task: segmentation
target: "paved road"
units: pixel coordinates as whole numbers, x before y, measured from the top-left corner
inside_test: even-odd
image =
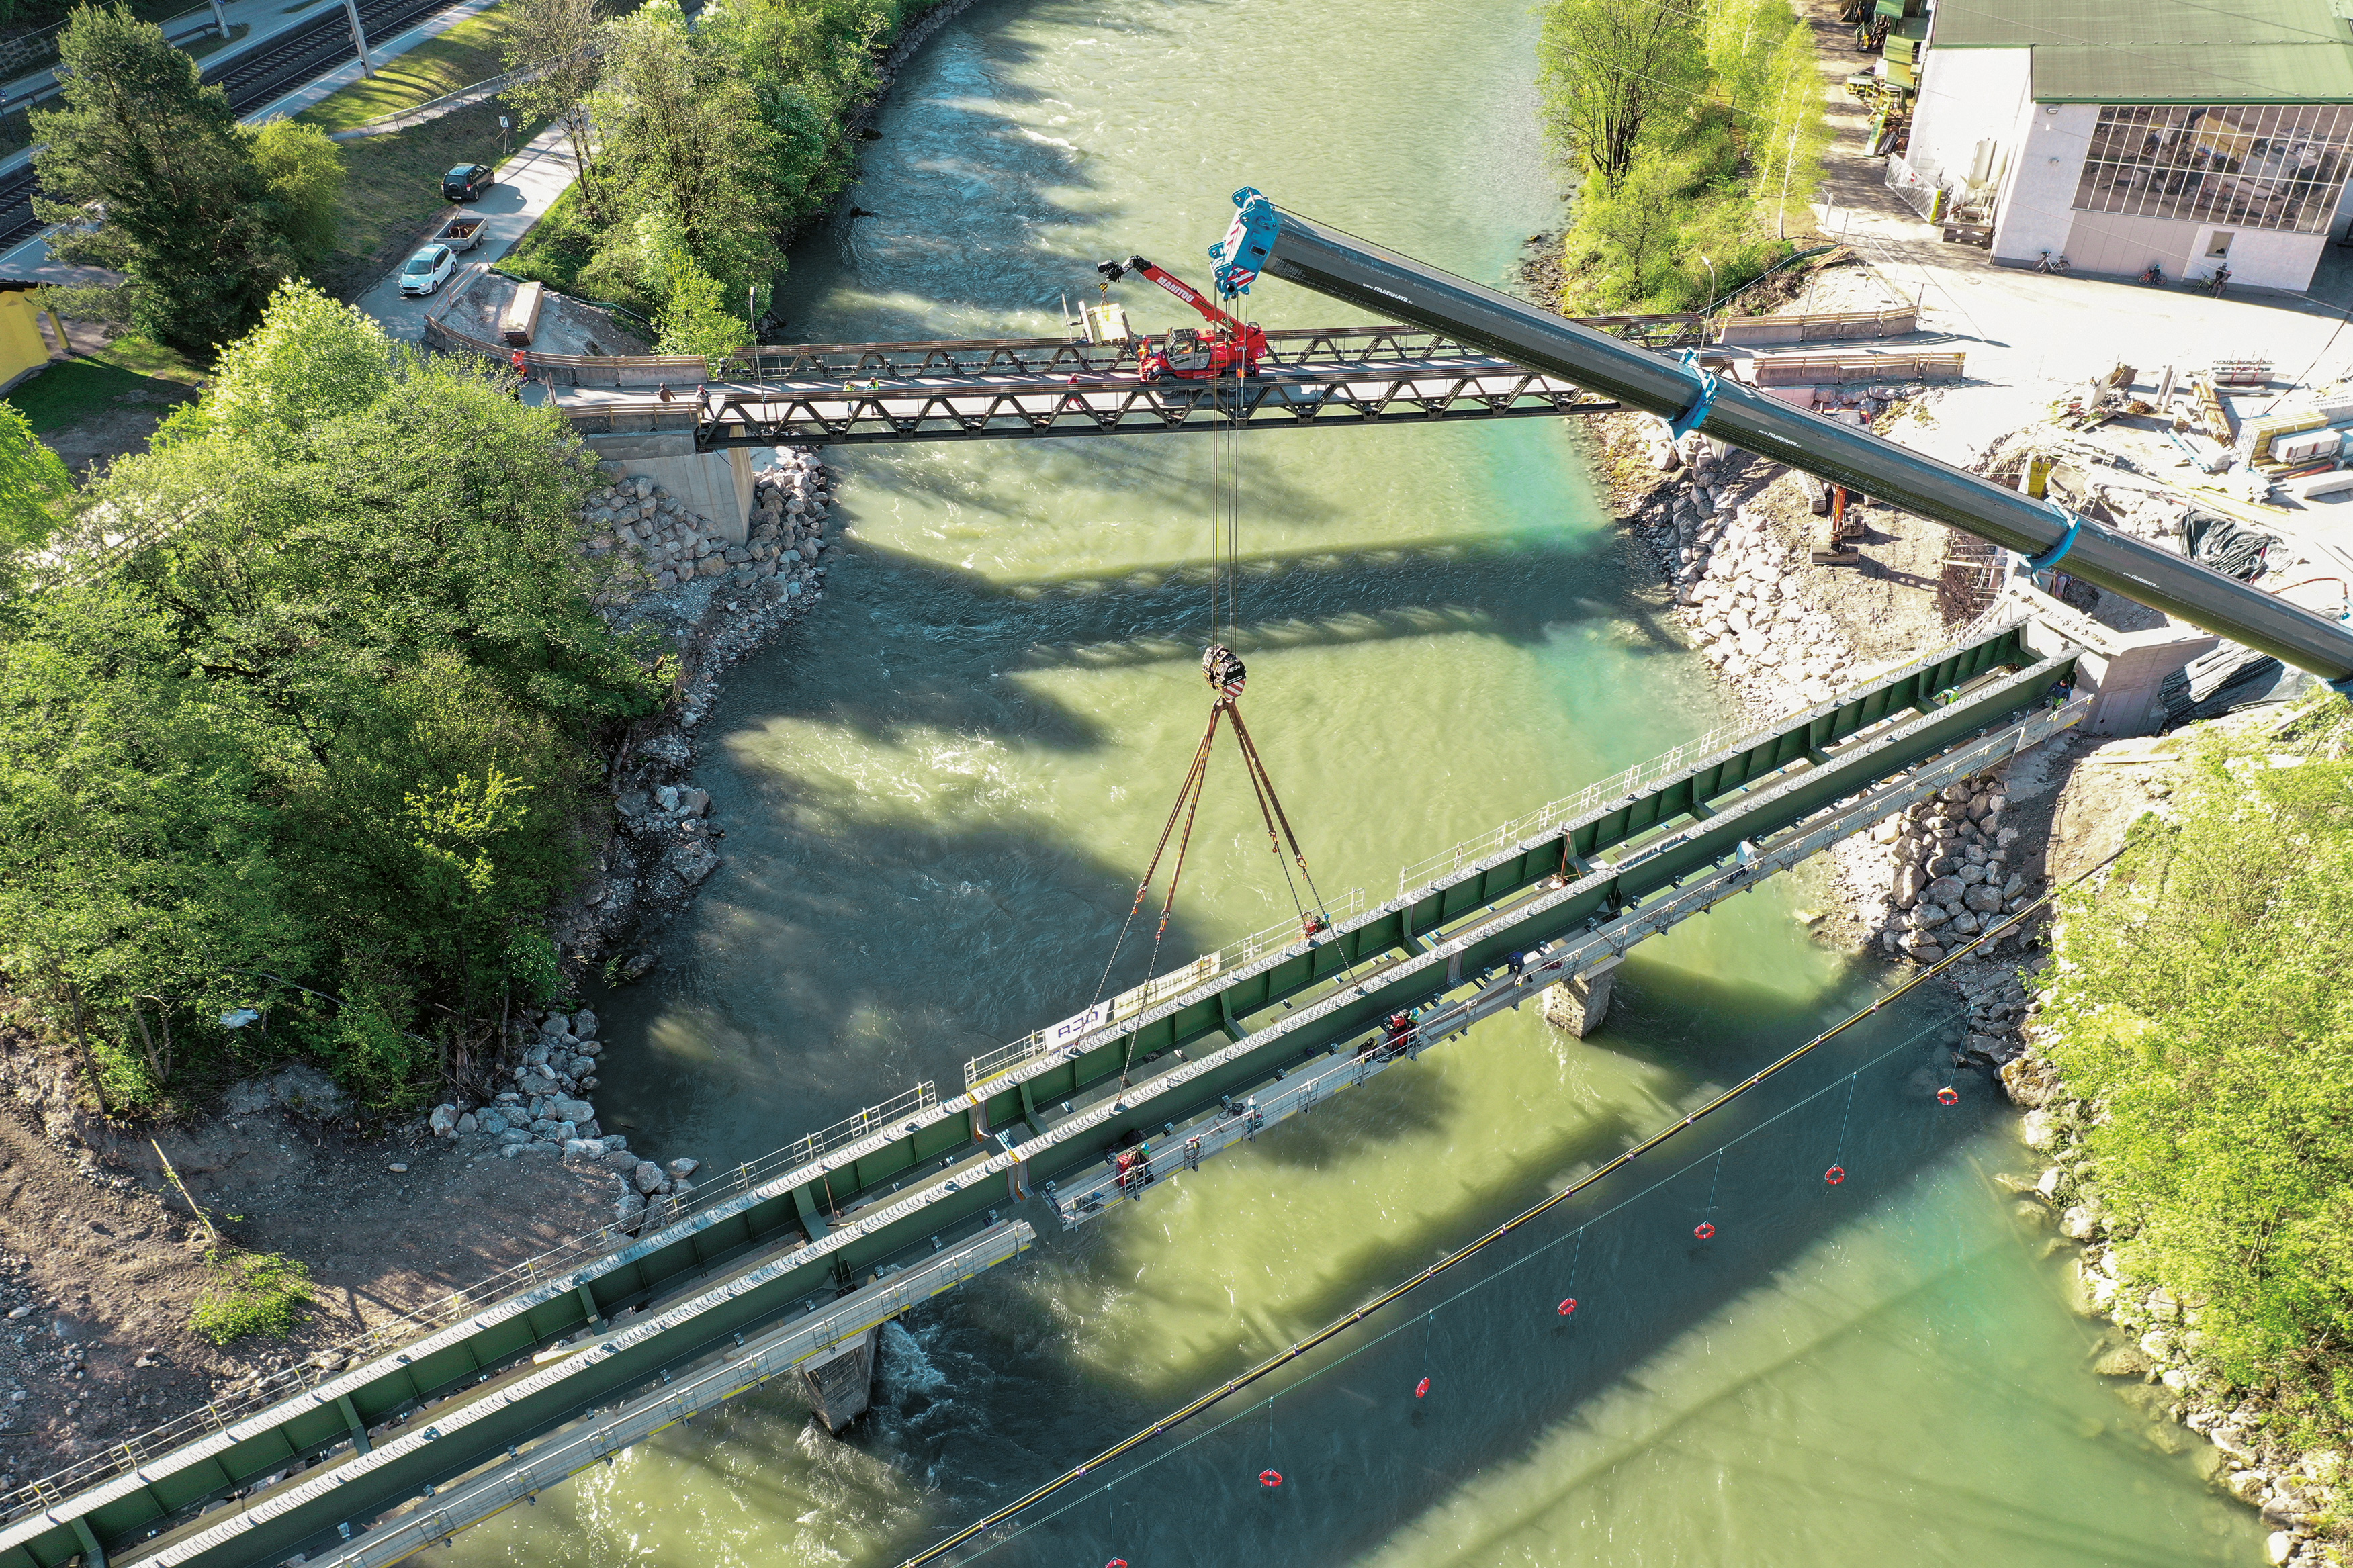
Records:
[[[572,182],[575,172],[560,127],[550,127],[500,167],[497,185],[471,206],[450,208],[489,219],[487,231],[479,247],[465,257],[468,263],[487,264],[501,259]],[[399,295],[397,267],[358,300],[360,307],[377,319],[396,340],[420,341],[427,313],[441,303],[441,298],[410,299]]]

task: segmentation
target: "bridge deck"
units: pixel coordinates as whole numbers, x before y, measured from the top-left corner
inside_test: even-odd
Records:
[[[2036,658],[2014,626],[1889,673],[1782,723],[1650,774],[1626,794],[1591,802],[1325,932],[1250,961],[1065,1045],[1041,1033],[953,1100],[919,1092],[846,1142],[807,1141],[706,1188],[699,1212],[606,1255],[568,1258],[554,1273],[341,1373],[309,1369],[195,1440],[134,1447],[78,1468],[69,1486],[24,1489],[5,1498],[0,1568],[52,1568],[121,1542],[125,1559],[241,1568],[334,1545],[338,1525],[366,1521],[616,1400],[631,1408],[670,1369],[718,1352],[734,1337],[799,1321],[871,1268],[999,1232],[999,1214],[1049,1179],[1066,1224],[1085,1216],[1110,1149],[1181,1124],[1208,1147],[1229,1100],[1287,1114],[1305,1083],[1335,1088],[1325,1057],[1393,1012],[1434,1003],[1416,1047],[1525,993],[1483,982],[1507,954],[1566,940],[1546,964],[1567,974],[1738,889],[1714,866],[1745,838],[1766,847],[1768,865],[1785,864],[2059,721],[2036,710],[2073,657]],[[539,1367],[534,1354],[613,1313],[659,1303],[662,1329]],[[147,1531],[239,1488],[244,1506],[143,1542]],[[311,1469],[254,1490],[298,1460]],[[455,1400],[462,1423],[432,1413]],[[362,1429],[391,1423],[369,1448]],[[1545,889],[1566,861],[1571,880]]]
[[[664,416],[691,411],[702,449],[785,443],[859,443],[1209,430],[1239,425],[1293,427],[1609,413],[1620,405],[1495,357],[1460,354],[1435,360],[1340,360],[1276,366],[1235,383],[1142,382],[1134,374],[1092,367],[1064,370],[897,369],[824,380],[723,381],[705,384],[666,405],[638,387],[565,389],[559,405],[583,434],[656,428]]]

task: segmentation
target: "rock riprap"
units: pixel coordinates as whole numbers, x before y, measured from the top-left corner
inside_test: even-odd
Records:
[[[689,1157],[671,1160],[667,1170],[629,1149],[627,1137],[603,1131],[589,1094],[598,1087],[597,1064],[606,1048],[596,1037],[598,1020],[593,1012],[547,1014],[535,1031],[522,1032],[520,1059],[504,1074],[512,1087],[500,1089],[482,1104],[453,1100],[435,1108],[427,1121],[431,1134],[453,1141],[475,1157],[519,1158],[540,1155],[603,1165],[615,1173],[617,1193],[615,1220],[629,1227],[674,1211],[694,1189],[689,1178],[700,1163]]]

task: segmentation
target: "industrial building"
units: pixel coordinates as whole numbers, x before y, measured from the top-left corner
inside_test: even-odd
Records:
[[[2226,266],[2230,285],[2301,291],[2310,285],[2328,247],[2347,238],[2353,132],[2353,6],[2341,0],[2239,0],[2227,6],[2173,0],[1938,0],[1927,16],[1925,42],[1902,69],[1916,81],[1908,145],[1890,162],[1888,181],[1933,220],[1959,226],[2005,264],[2037,266],[2063,256],[2073,272],[2137,278],[2155,265],[2165,282],[2206,280]]]

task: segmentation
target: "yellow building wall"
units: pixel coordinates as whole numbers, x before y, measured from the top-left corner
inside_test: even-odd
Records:
[[[0,293],[0,384],[6,384],[27,370],[45,364],[50,357],[50,348],[41,331],[37,315],[34,294],[26,289]]]

